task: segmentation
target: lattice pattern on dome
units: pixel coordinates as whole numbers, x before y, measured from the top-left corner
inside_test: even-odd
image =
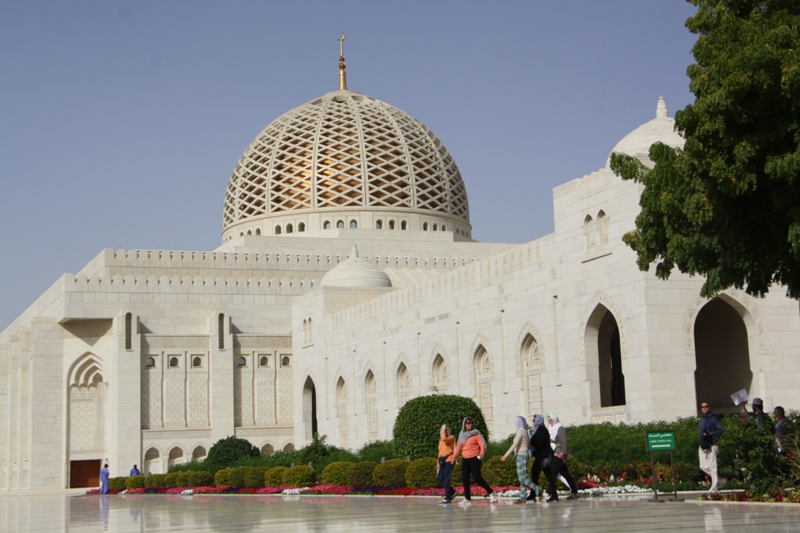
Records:
[[[333,210],[366,208],[413,209],[453,215],[469,222],[469,213],[467,195],[460,173],[452,157],[438,138],[421,123],[406,113],[383,102],[349,91],[336,91],[292,110],[275,120],[256,137],[240,159],[231,176],[226,193],[223,219],[226,226],[255,217],[301,210]]]

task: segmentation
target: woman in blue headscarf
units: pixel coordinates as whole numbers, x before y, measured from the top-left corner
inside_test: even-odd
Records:
[[[510,454],[515,453],[516,466],[518,478],[520,482],[520,490],[519,499],[514,503],[521,504],[527,500],[534,500],[539,494],[541,490],[538,486],[534,484],[528,476],[529,446],[530,438],[528,432],[528,425],[524,417],[518,415],[515,420],[516,433],[512,444],[508,451],[502,456],[501,461],[505,461]],[[530,493],[526,493],[529,487]]]

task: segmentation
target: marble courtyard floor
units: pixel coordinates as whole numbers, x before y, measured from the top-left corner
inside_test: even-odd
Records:
[[[0,494],[0,532],[149,532],[176,531],[209,532],[305,531],[322,532],[383,531],[391,532],[468,531],[492,532],[543,531],[587,532],[684,531],[737,532],[741,531],[774,532],[796,532],[800,521],[800,505],[784,504],[741,504],[689,501],[654,504],[635,497],[597,497],[546,504],[512,505],[510,500],[492,504],[482,499],[474,499],[470,508],[464,508],[455,504],[440,506],[435,498],[407,497],[198,495],[192,496],[137,495],[87,496],[64,491],[57,493]]]

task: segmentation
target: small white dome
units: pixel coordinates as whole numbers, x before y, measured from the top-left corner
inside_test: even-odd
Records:
[[[320,287],[392,287],[391,281],[388,275],[379,267],[368,262],[364,259],[359,257],[356,246],[354,245],[348,258],[344,261],[327,272],[322,279]]]
[[[611,152],[621,153],[635,157],[651,168],[653,164],[648,157],[650,146],[656,142],[661,142],[674,148],[683,148],[684,140],[675,130],[675,120],[669,117],[664,97],[658,99],[656,118],[638,127],[618,142]],[[610,153],[605,166],[609,167],[610,162]]]

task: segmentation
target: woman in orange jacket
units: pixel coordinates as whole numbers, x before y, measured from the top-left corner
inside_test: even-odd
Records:
[[[462,466],[462,472],[465,502],[471,501],[470,480],[470,474],[475,483],[484,488],[491,502],[497,502],[497,496],[493,490],[481,476],[481,460],[485,456],[486,448],[485,440],[479,430],[474,427],[472,417],[466,417],[463,421],[456,448],[449,462],[454,463],[460,453],[463,457]]]
[[[454,436],[449,435],[450,429],[445,423],[440,430],[440,439],[438,447],[438,453],[437,476],[438,481],[445,491],[444,498],[438,503],[443,504],[449,504],[457,493],[452,487],[450,481],[454,464],[448,461],[453,455],[455,440]]]

